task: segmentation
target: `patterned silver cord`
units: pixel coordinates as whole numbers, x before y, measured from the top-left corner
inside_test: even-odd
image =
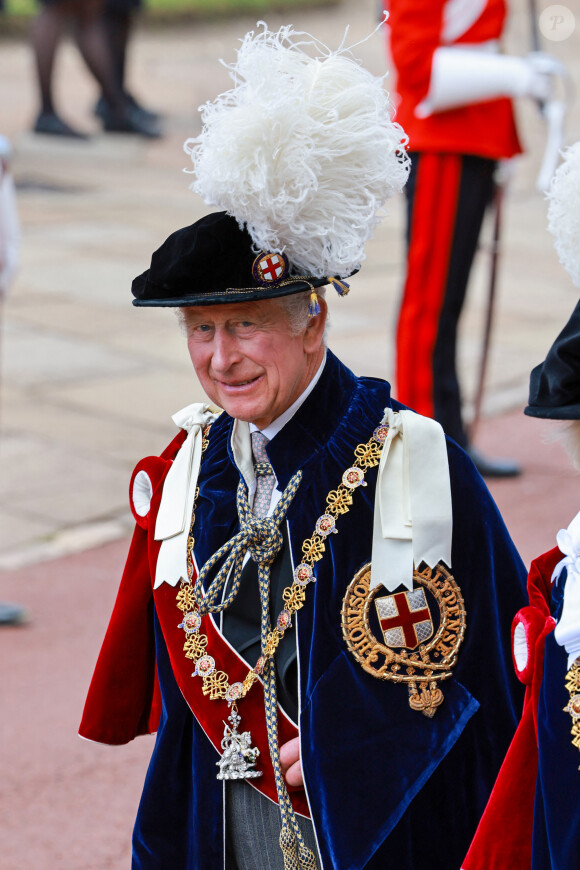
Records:
[[[317,863],[314,855],[305,843],[297,821],[281,770],[279,749],[278,730],[276,672],[273,656],[266,661],[264,677],[265,712],[269,747],[275,778],[278,800],[281,816],[280,848],[283,854],[285,870],[317,870]],[[260,567],[259,576],[261,607],[261,634],[262,652],[266,647],[267,639],[271,629],[269,600],[270,596],[270,570],[263,572]]]
[[[302,471],[298,470],[292,477],[271,517],[261,518],[255,517],[249,507],[247,487],[241,479],[237,491],[237,507],[240,525],[240,531],[229,541],[224,544],[204,565],[195,581],[193,589],[195,599],[201,615],[219,612],[230,606],[239,591],[243,562],[248,550],[261,571],[262,567],[269,571],[269,567],[276,557],[282,546],[283,538],[279,527],[295,495],[302,478]],[[225,561],[204,593],[204,584],[212,570],[225,556]],[[227,580],[232,570],[232,587],[225,599],[221,600],[222,591]]]

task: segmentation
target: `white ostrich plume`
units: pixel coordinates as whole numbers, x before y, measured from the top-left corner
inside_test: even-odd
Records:
[[[236,63],[228,67],[235,87],[200,108],[203,124],[201,135],[184,143],[192,159],[196,180],[190,187],[208,203],[230,213],[250,233],[257,251],[285,252],[296,274],[347,277],[364,259],[364,246],[380,219],[385,201],[406,184],[410,161],[404,149],[408,140],[401,127],[392,120],[393,110],[382,80],[365,69],[342,44],[335,52],[308,34],[294,31],[289,25],[272,34],[261,21],[259,31],[246,34],[238,51]]]
[[[548,228],[554,237],[554,243],[560,262],[569,274],[575,286],[580,287],[580,141],[563,151],[563,160],[554,175],[548,193]]]

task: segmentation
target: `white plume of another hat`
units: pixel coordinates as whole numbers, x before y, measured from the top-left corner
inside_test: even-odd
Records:
[[[401,127],[392,120],[393,109],[383,85],[384,77],[374,76],[352,57],[352,48],[333,51],[308,34],[297,32],[287,25],[273,34],[262,21],[260,31],[247,33],[238,51],[236,63],[228,67],[235,87],[200,108],[204,128],[200,136],[185,143],[185,149],[191,156],[196,180],[190,187],[208,203],[232,214],[241,226],[246,225],[257,251],[286,252],[295,274],[348,276],[362,264],[365,242],[372,237],[386,199],[402,189],[408,177],[409,159],[405,151],[407,138]]]
[[[554,175],[547,195],[549,200],[548,213],[548,228],[554,237],[554,243],[560,262],[569,274],[575,286],[580,287],[580,141],[563,151],[563,160]]]

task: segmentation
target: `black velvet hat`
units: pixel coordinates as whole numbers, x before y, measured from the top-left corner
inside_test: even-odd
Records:
[[[551,347],[544,362],[534,368],[530,376],[529,403],[523,412],[528,416],[552,419],[569,420],[580,419],[580,300],[576,305],[568,322]]]
[[[152,256],[150,268],[132,282],[133,304],[137,306],[179,307],[217,304],[273,298],[310,290],[332,282],[340,292],[347,292],[349,286],[335,278],[315,276],[293,276],[291,265],[285,255],[278,252],[255,253],[251,237],[245,229],[241,230],[235,218],[222,211],[205,216],[192,225],[174,232]]]

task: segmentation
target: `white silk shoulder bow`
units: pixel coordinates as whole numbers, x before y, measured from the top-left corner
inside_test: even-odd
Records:
[[[209,404],[195,403],[176,413],[172,418],[176,425],[188,433],[165,479],[155,530],[155,540],[162,540],[162,545],[158,556],[154,588],[158,588],[164,581],[175,587],[180,579],[187,577],[187,543],[190,522],[201,461],[203,431],[206,426],[214,422],[219,415]]]
[[[451,568],[452,509],[448,460],[444,432],[436,421],[407,410],[396,412],[387,407],[383,421],[389,428],[380,459],[375,499],[371,576],[370,589],[382,584],[391,592],[401,585],[411,590],[413,583],[413,569],[423,561],[433,568],[441,559]]]
[[[559,645],[564,646],[568,654],[568,670],[580,653],[580,513],[578,513],[566,529],[561,529],[557,535],[557,543],[560,550],[564,553],[564,557],[556,566],[552,575],[552,583],[558,578],[563,568],[567,567],[567,575],[562,613],[554,631],[554,636]]]

